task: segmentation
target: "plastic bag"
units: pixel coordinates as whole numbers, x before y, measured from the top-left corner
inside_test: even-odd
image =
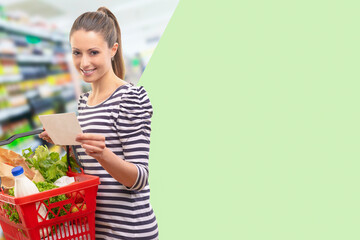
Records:
[[[64,176],[60,178],[55,181],[54,184],[55,185],[59,187],[65,186],[70,184],[74,182],[75,182],[75,178],[73,177]]]

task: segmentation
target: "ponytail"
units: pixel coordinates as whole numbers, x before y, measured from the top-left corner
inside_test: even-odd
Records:
[[[84,13],[77,18],[73,24],[70,33],[70,37],[76,31],[82,29],[86,31],[93,31],[102,34],[110,49],[116,43],[118,43],[118,47],[117,51],[114,56],[112,62],[112,67],[115,74],[120,78],[124,80],[125,76],[125,64],[122,52],[121,33],[119,25],[115,16],[110,10],[105,7],[101,7],[95,12],[88,12]]]
[[[112,65],[114,72],[119,78],[124,79],[125,75],[125,65],[123,56],[122,52],[121,35],[121,31],[118,23],[116,18],[112,12],[108,9],[105,7],[101,7],[96,11],[98,12],[102,12],[104,13],[113,20],[114,25],[116,32],[116,41],[118,44],[118,48],[116,53],[113,58]]]

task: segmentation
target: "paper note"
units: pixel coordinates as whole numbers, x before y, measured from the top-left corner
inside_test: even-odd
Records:
[[[57,145],[80,145],[80,143],[74,140],[78,134],[82,133],[82,131],[78,121],[75,113],[73,112],[71,113],[54,114],[46,115],[39,115],[39,119],[43,125],[43,127],[47,132],[49,136],[53,141]]]

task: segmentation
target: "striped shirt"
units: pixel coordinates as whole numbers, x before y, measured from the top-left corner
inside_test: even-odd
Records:
[[[78,119],[81,127],[84,133],[89,133],[100,134],[105,136],[106,147],[124,160],[132,163],[137,167],[138,173],[137,179],[133,186],[129,188],[116,181],[95,159],[87,155],[81,146],[76,146],[79,158],[84,168],[85,173],[99,176],[101,183],[99,186],[97,197],[97,206],[95,215],[96,229],[96,239],[158,239],[158,228],[156,219],[152,208],[150,204],[150,190],[148,182],[149,171],[148,166],[151,125],[152,106],[145,90],[143,87],[136,87],[129,84],[120,86],[106,101],[94,106],[87,105],[88,98],[90,93],[83,93],[80,97],[78,104]]]

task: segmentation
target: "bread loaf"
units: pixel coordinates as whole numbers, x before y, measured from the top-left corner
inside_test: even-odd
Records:
[[[25,174],[29,179],[33,179],[35,175],[35,174],[27,165],[24,158],[20,155],[13,151],[6,149],[0,148],[0,163],[4,163],[15,167],[16,166],[22,166],[24,170]]]
[[[37,182],[41,181],[45,181],[43,177],[39,171],[34,169],[30,169],[27,164],[24,158],[20,155],[15,152],[12,151],[7,149],[0,148],[0,167],[1,187],[2,187],[6,189],[12,188],[14,185],[14,178],[11,172],[12,168],[16,166],[22,166],[24,170],[25,174],[25,176],[29,178],[31,180]]]

